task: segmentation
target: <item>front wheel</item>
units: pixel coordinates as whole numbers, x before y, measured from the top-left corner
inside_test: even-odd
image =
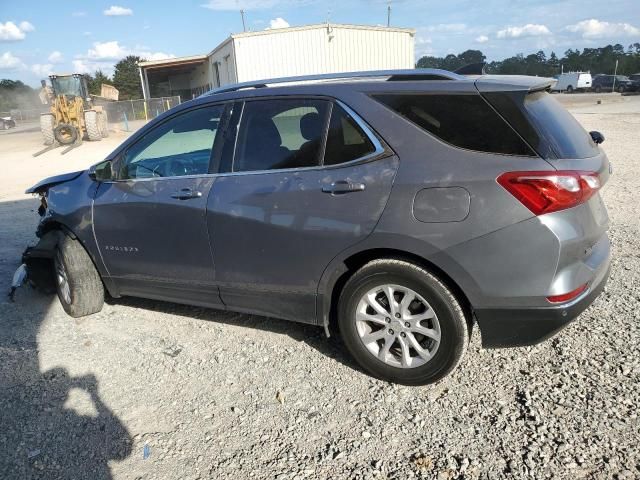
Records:
[[[573,93],[574,89],[571,85],[569,85],[566,90],[566,92],[570,94],[571,93]]]
[[[54,259],[54,264],[57,294],[63,308],[68,315],[76,318],[99,312],[102,308],[104,301],[104,288],[100,277],[90,257],[79,241],[64,235],[59,242]]]
[[[346,284],[340,296],[338,312],[338,323],[345,345],[356,361],[370,374],[387,381],[409,385],[422,385],[436,382],[452,372],[462,359],[468,343],[468,328],[466,319],[459,302],[450,290],[436,277],[423,268],[405,261],[392,259],[383,259],[370,262],[355,273]]]

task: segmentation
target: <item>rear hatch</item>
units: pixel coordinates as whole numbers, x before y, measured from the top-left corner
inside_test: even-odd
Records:
[[[476,82],[476,86],[483,97],[516,131],[539,155],[561,173],[575,176],[596,174],[599,181],[598,190],[606,183],[610,175],[609,162],[606,155],[592,137],[580,124],[548,91],[554,79],[541,79],[537,77],[517,77],[517,82],[508,79],[480,77]],[[542,221],[553,230],[560,242],[561,249],[558,267],[559,273],[564,268],[576,269],[574,262],[583,262],[590,266],[588,256],[593,254],[598,244],[608,244],[606,237],[609,219],[600,195],[597,191],[575,206],[541,217]]]

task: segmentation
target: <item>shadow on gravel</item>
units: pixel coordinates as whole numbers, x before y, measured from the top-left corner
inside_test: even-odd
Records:
[[[34,237],[35,215],[32,211],[38,204],[33,200],[0,203],[0,331],[0,479],[111,479],[108,461],[125,459],[132,452],[132,439],[123,423],[101,400],[97,379],[91,374],[78,377],[71,376],[65,368],[56,367],[43,371],[40,363],[38,341],[41,327],[53,302],[59,301],[52,295],[43,295],[25,286],[17,292],[15,303],[9,302],[7,296],[13,272],[18,266],[22,250]],[[71,393],[79,390],[90,398],[92,404],[91,413],[81,414],[65,406]]]
[[[344,347],[335,328],[332,329],[330,338],[326,338],[323,328],[317,326],[299,323],[275,318],[244,314],[227,311],[195,307],[167,302],[130,297],[123,297],[117,299],[109,298],[105,301],[112,305],[123,305],[161,313],[178,315],[213,322],[262,330],[278,334],[285,334],[299,342],[304,342],[321,353],[364,375],[368,375],[353,360]]]

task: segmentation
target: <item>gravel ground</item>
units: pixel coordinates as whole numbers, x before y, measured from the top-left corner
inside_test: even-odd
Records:
[[[555,338],[535,347],[503,350],[480,350],[479,332],[475,330],[469,351],[458,371],[436,385],[416,389],[376,381],[358,370],[336,338],[326,340],[321,329],[272,319],[128,298],[111,302],[99,314],[76,320],[66,317],[56,298],[21,289],[14,304],[0,299],[0,478],[122,478],[130,479],[203,478],[375,478],[500,479],[505,478],[640,479],[640,427],[637,416],[640,388],[639,331],[640,309],[640,239],[638,154],[640,150],[640,99],[622,115],[581,107],[575,113],[587,129],[601,130],[607,138],[604,147],[614,165],[614,174],[603,192],[610,214],[614,258],[609,286],[590,309]],[[0,290],[6,290],[24,245],[31,240],[36,223],[35,200],[8,194],[0,197]],[[0,178],[0,192],[15,192],[41,175],[25,158],[24,174]],[[2,165],[11,161],[5,153],[0,153]]]

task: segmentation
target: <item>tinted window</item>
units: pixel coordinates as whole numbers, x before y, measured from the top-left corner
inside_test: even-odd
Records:
[[[332,111],[325,151],[324,162],[325,165],[332,165],[346,162],[358,159],[375,152],[375,147],[372,142],[355,120],[338,104],[334,104]]]
[[[446,142],[460,148],[493,153],[530,156],[535,155],[526,144],[479,95],[467,94],[462,95],[440,94],[435,95],[417,94],[376,95],[375,98],[388,106],[415,124]]]
[[[589,135],[568,111],[547,92],[541,91],[527,94],[513,92],[489,93],[483,94],[487,99],[536,151],[544,158],[586,158],[598,154],[598,148]]]
[[[120,168],[119,179],[178,176],[204,174],[208,173],[211,152],[224,106],[212,106],[182,113],[154,128],[127,150]]]
[[[546,140],[558,158],[586,158],[595,156],[599,153],[599,149],[590,136],[570,113],[547,92],[535,92],[526,95],[524,102],[525,109],[535,128]]]
[[[233,171],[250,171],[319,166],[328,108],[328,102],[320,100],[306,99],[279,99],[277,100],[246,101],[242,115],[233,165]]]

